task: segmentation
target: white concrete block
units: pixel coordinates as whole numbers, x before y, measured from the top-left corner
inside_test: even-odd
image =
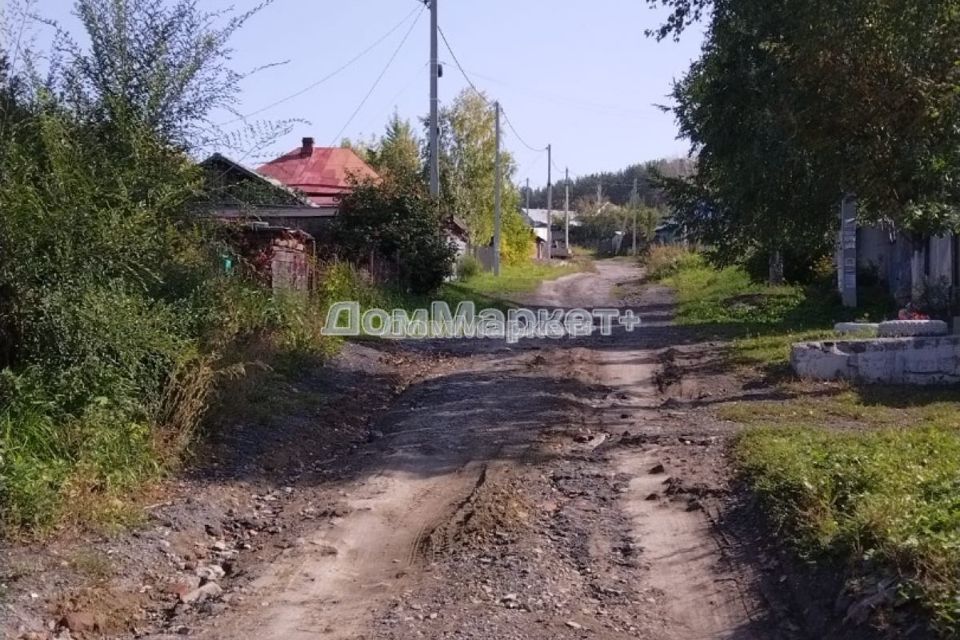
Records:
[[[801,343],[793,345],[791,352],[791,362],[795,372],[802,377],[825,380],[845,378],[871,383],[908,384],[946,384],[960,382],[960,336],[940,337],[909,337]]]
[[[894,320],[880,323],[876,334],[880,337],[936,336],[947,335],[948,329],[946,322],[939,320]]]

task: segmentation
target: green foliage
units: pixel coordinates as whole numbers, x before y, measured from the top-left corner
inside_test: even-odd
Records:
[[[230,103],[238,76],[224,67],[227,38],[251,15],[207,14],[187,0],[173,5],[136,0],[78,0],[75,10],[91,44],[85,50],[59,32],[45,82],[0,66],[0,303],[0,526],[9,530],[42,529],[65,517],[119,516],[114,501],[175,463],[205,411],[220,356],[240,338],[275,330],[294,348],[303,348],[307,314],[299,307],[220,271],[218,258],[223,248],[195,212],[203,176],[183,150],[203,142],[198,135],[210,110]],[[226,26],[214,26],[225,15]]]
[[[351,193],[342,199],[335,227],[336,244],[343,252],[343,257],[361,263],[371,257],[396,265],[401,286],[417,294],[428,293],[438,288],[452,272],[455,252],[443,232],[442,221],[435,202],[428,196],[422,183],[417,177],[410,176],[402,179],[388,178],[378,183],[368,182],[357,184]]]
[[[422,174],[421,143],[409,121],[401,119],[396,111],[386,126],[385,133],[374,146],[368,149],[366,155],[369,163],[383,176],[387,176],[397,179],[409,179]]]
[[[789,74],[782,73],[778,47],[764,46],[769,31],[780,17],[756,3],[734,16],[715,20],[709,33],[710,45],[673,89],[674,110],[682,134],[690,140],[698,158],[698,172],[694,177],[663,180],[676,217],[696,239],[711,248],[710,257],[717,265],[730,265],[753,253],[767,254],[787,247],[810,262],[829,248],[841,188],[819,154],[804,145],[797,118],[790,112],[796,86]]]
[[[701,268],[704,264],[702,255],[686,247],[673,245],[653,246],[642,258],[646,277],[652,280],[661,281],[682,271],[688,271]]]
[[[678,292],[679,307],[677,317],[680,322],[688,324],[702,324],[745,323],[779,325],[785,322],[790,314],[798,309],[806,298],[802,289],[794,286],[774,287],[755,283],[744,270],[738,267],[730,267],[718,270],[687,257],[685,263],[678,264],[674,274],[662,280],[664,284],[675,288]]]
[[[83,46],[58,25],[51,74],[56,87],[71,110],[88,120],[113,123],[117,128],[136,123],[151,131],[164,141],[185,148],[194,147],[220,132],[210,130],[206,117],[216,108],[230,108],[236,103],[237,85],[244,77],[227,66],[231,56],[228,40],[257,12],[273,0],[267,0],[249,11],[234,15],[229,11],[210,12],[201,10],[195,0],[177,0],[173,2],[153,2],[145,0],[75,0],[74,11],[90,43]]]
[[[836,322],[864,318],[882,319],[892,314],[893,306],[887,295],[880,291],[866,291],[859,309],[853,310],[842,307],[838,295],[831,289],[832,278],[807,286],[792,285],[772,286],[756,282],[742,267],[714,268],[696,254],[665,247],[651,250],[656,267],[671,275],[661,278],[659,282],[676,289],[678,306],[676,322],[693,325],[713,325],[734,338],[734,359],[742,364],[786,365],[792,342],[832,335],[832,327]]]
[[[622,207],[606,203],[598,203],[593,197],[576,201],[576,207],[579,213],[579,218],[580,225],[572,227],[570,231],[571,242],[583,246],[594,246],[598,243],[612,238],[618,232],[624,232],[626,223],[625,211]]]
[[[890,219],[898,228],[930,235],[955,229],[960,219],[956,205],[960,192],[960,131],[953,125],[960,113],[957,92],[956,42],[960,39],[960,13],[953,2],[851,0],[825,5],[809,0],[794,0],[773,4],[748,0],[718,3],[707,0],[650,0],[673,10],[657,36],[678,35],[694,18],[710,15],[704,52],[674,89],[675,114],[699,159],[699,173],[694,179],[666,181],[671,201],[691,231],[714,249],[718,264],[728,264],[757,249],[764,253],[789,247],[812,260],[829,249],[838,204],[843,193],[855,193],[862,206],[859,214],[867,220]]]
[[[503,264],[518,265],[529,263],[533,255],[535,238],[533,231],[525,222],[518,209],[514,208],[502,210],[501,231],[501,260]]]
[[[463,281],[474,277],[480,274],[483,270],[481,263],[477,258],[471,255],[464,255],[457,261],[456,270],[457,279]]]
[[[188,218],[186,203],[196,187],[195,171],[184,156],[159,144],[149,131],[132,126],[119,131],[110,124],[91,124],[62,113],[41,111],[10,128],[0,176],[0,288],[4,293],[2,316],[3,340],[11,392],[0,399],[0,420],[5,426],[0,444],[0,520],[14,527],[33,527],[52,522],[67,495],[80,486],[107,497],[128,488],[159,471],[151,427],[163,423],[164,398],[178,371],[202,365],[201,346],[210,328],[201,321],[203,284],[212,274],[211,246],[203,241],[204,231]],[[196,422],[181,425],[188,431]]]
[[[468,229],[471,244],[475,246],[487,246],[494,234],[494,197],[496,146],[494,113],[486,96],[471,89],[465,89],[451,106],[441,111],[441,206],[448,212],[465,222]],[[516,261],[526,245],[528,251],[530,238],[518,233],[519,224],[513,214],[519,215],[520,195],[512,180],[516,170],[515,161],[509,152],[501,151],[502,188],[501,205],[503,214],[504,250],[507,260]]]
[[[913,597],[933,612],[936,625],[947,638],[960,631],[960,613],[956,604],[960,579],[960,514],[957,479],[960,475],[960,432],[953,428],[925,425],[857,433],[841,433],[809,428],[772,428],[747,431],[740,439],[735,452],[739,466],[773,520],[778,531],[802,553],[812,557],[825,555],[840,559],[859,569],[887,572],[900,578],[902,595]]]

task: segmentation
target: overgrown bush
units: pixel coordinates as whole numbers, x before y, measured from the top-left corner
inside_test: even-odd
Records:
[[[703,264],[702,256],[686,247],[675,245],[657,245],[651,247],[647,253],[642,257],[642,262],[646,269],[646,276],[652,280],[659,280],[673,275],[684,269],[696,267]]]
[[[429,197],[421,180],[417,177],[386,179],[380,182],[365,182],[355,185],[351,193],[343,198],[340,204],[340,212],[336,219],[335,236],[343,257],[357,263],[364,263],[372,257],[397,266],[400,288],[416,294],[425,294],[436,290],[453,271],[455,250],[443,232],[443,221],[435,202]]]
[[[0,288],[5,294],[2,308],[7,382],[0,405],[0,518],[15,526],[36,526],[51,521],[68,494],[83,487],[109,496],[156,472],[162,453],[155,449],[154,430],[161,425],[169,388],[182,376],[204,365],[203,345],[213,341],[204,283],[215,276],[211,245],[187,205],[197,186],[194,169],[188,159],[136,124],[97,123],[41,103],[32,116],[11,126],[0,162]],[[183,427],[190,430],[200,415],[200,410]]]
[[[464,281],[476,276],[483,270],[480,262],[475,256],[469,255],[464,255],[458,261],[456,269],[456,273],[458,280]]]
[[[60,32],[45,80],[14,74],[0,49],[0,345],[0,525],[9,531],[42,528],[68,516],[88,518],[153,477],[175,462],[203,415],[225,350],[243,336],[271,330],[299,349],[305,342],[308,309],[222,273],[218,258],[222,249],[195,209],[203,185],[199,171],[186,152],[212,107],[229,103],[238,76],[224,67],[226,39],[250,14],[213,26],[224,14],[206,14],[190,2],[171,7],[141,0],[120,3],[80,0],[75,10],[90,39],[88,51]]]

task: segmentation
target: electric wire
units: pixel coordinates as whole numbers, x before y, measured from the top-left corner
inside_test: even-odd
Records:
[[[222,126],[245,120],[250,117],[257,115],[304,94],[337,76],[369,53],[401,28],[419,9],[415,8],[403,18],[403,19],[377,40],[341,66],[318,80],[291,94],[277,100],[263,107],[220,124]],[[414,25],[418,20],[424,9],[420,6]]]
[[[472,89],[479,95],[483,97],[483,94],[466,71],[460,62],[442,28],[438,27],[439,34],[458,69]],[[523,146],[534,152],[543,152],[547,150],[547,147],[537,148],[527,143],[510,120],[505,110],[503,109],[501,103],[501,112],[507,125]],[[490,101],[485,98],[483,99],[489,104]]]
[[[365,105],[393,63],[408,40],[423,13],[426,8],[422,8],[419,12],[398,46],[393,53],[367,93],[354,111],[330,144],[331,148],[337,142]]]

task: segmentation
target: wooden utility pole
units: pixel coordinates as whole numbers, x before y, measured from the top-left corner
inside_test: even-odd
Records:
[[[632,252],[633,256],[638,256],[637,235],[637,219],[639,203],[638,184],[638,180],[635,175],[631,197],[631,207],[633,211],[633,235]]]
[[[548,171],[547,194],[547,247],[546,256],[548,260],[552,258],[552,169],[552,145],[547,144],[547,163]]]
[[[565,217],[565,248],[569,258],[570,254],[569,228],[570,224],[569,197],[570,192],[569,187],[569,169],[565,167],[565,203],[564,207]]]
[[[494,231],[493,264],[493,268],[494,276],[499,277],[500,273],[501,222],[501,193],[502,187],[501,182],[502,178],[501,171],[501,153],[500,106],[499,102],[494,102],[495,118],[495,145],[496,150],[495,161],[495,200],[494,204],[495,208]]]
[[[429,173],[430,193],[435,198],[439,198],[440,190],[439,165],[439,107],[438,80],[440,71],[438,52],[438,0],[425,0],[429,3],[430,11],[430,83],[429,148],[430,152],[429,163]]]

